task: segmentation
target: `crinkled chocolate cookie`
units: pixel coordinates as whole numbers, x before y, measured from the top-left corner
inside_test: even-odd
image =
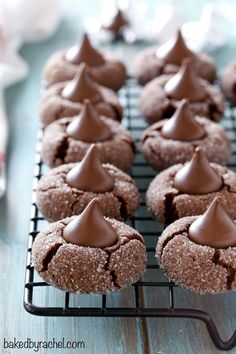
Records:
[[[77,164],[65,164],[51,170],[41,178],[37,186],[36,199],[36,203],[45,218],[50,221],[56,221],[71,216],[80,214],[92,199],[96,199],[102,212],[105,216],[123,221],[130,217],[139,206],[140,195],[132,178],[114,166],[109,164],[101,164],[96,147],[92,145],[87,152],[82,161]]]
[[[181,218],[166,228],[159,239],[156,250],[156,256],[161,267],[168,278],[181,286],[201,294],[209,293],[214,294],[236,289],[236,224],[228,215],[221,204],[218,198],[215,198],[211,205],[203,215],[199,216],[192,216]]]
[[[191,110],[196,115],[200,115],[217,122],[223,117],[224,107],[224,99],[222,94],[215,86],[211,85],[206,81],[197,76],[197,74],[192,64],[189,60],[185,60],[179,70],[175,75],[163,75],[150,81],[144,88],[139,99],[139,108],[146,121],[150,124],[171,116],[174,112],[180,100],[185,98],[189,100]]]
[[[32,247],[32,262],[39,275],[48,283],[60,289],[71,292],[90,293],[108,293],[128,286],[137,281],[145,271],[147,255],[142,236],[135,230],[129,226],[117,220],[103,217],[97,203],[94,199],[79,216],[69,218],[50,224],[48,228],[37,235]]]
[[[172,166],[158,174],[149,185],[146,196],[147,200],[147,206],[156,219],[165,224],[169,224],[182,217],[203,214],[215,197],[220,197],[223,205],[230,216],[236,220],[236,173],[225,167],[213,163],[209,163],[204,153],[201,149],[197,148],[195,153],[191,161],[184,164],[179,164]]]
[[[189,58],[193,59],[193,64],[196,71],[197,75],[210,82],[214,81],[216,77],[216,66],[212,58],[211,58],[206,54],[201,52],[197,53],[190,50],[186,45],[180,31],[178,31],[175,39],[171,40],[160,47],[159,48],[155,47],[148,48],[139,53],[135,59],[134,64],[134,74],[137,78],[140,84],[144,85],[153,79],[162,75],[166,75],[175,74],[178,70],[184,59]]]
[[[52,123],[46,127],[42,142],[42,149],[41,153],[43,161],[50,167],[55,167],[65,163],[78,162],[82,159],[90,146],[94,143],[98,150],[99,157],[102,163],[110,163],[126,171],[131,165],[133,161],[135,152],[135,147],[133,139],[128,131],[122,127],[119,123],[111,119],[98,115],[96,111],[89,101],[85,101],[83,109],[78,117],[62,118]]]
[[[96,109],[99,114],[121,122],[123,112],[122,107],[115,93],[110,89],[97,84],[90,75],[87,67],[82,63],[78,69],[78,73],[72,81],[61,82],[52,86],[45,92],[39,105],[39,117],[41,122],[45,125],[47,125],[56,120],[65,117],[69,117],[77,115],[80,113],[85,99],[89,99]]]
[[[47,85],[51,85],[60,82],[71,80],[79,73],[79,66],[81,63],[85,63],[89,66],[91,74],[96,82],[111,89],[116,91],[120,89],[126,80],[126,69],[124,65],[121,61],[111,54],[106,53],[102,53],[92,46],[87,34],[84,34],[81,42],[68,49],[59,51],[52,55],[47,62],[43,72],[43,80]]]
[[[162,170],[178,163],[183,163],[191,159],[192,156],[196,147],[200,146],[205,153],[209,161],[218,163],[224,165],[228,162],[231,156],[231,145],[230,140],[225,131],[222,127],[215,123],[210,121],[206,118],[198,116],[194,117],[189,108],[189,104],[186,100],[182,100],[174,114],[169,120],[163,120],[154,124],[145,130],[141,139],[141,151],[150,164],[157,170]]]

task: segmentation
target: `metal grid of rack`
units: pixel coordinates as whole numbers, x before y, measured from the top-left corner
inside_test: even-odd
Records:
[[[56,297],[60,298],[61,302],[46,302],[38,306],[38,300],[48,296],[53,287],[42,281],[37,275],[31,263],[31,250],[34,239],[41,230],[45,222],[39,212],[35,203],[35,189],[39,180],[45,169],[40,157],[40,147],[43,130],[39,129],[34,173],[33,194],[27,255],[24,301],[24,308],[32,314],[43,316],[77,316],[152,317],[186,318],[197,319],[204,322],[211,338],[215,345],[222,350],[228,350],[236,346],[236,331],[228,341],[223,341],[211,316],[208,312],[193,308],[176,307],[176,292],[177,286],[167,280],[159,269],[154,257],[155,247],[158,237],[162,231],[162,226],[155,222],[148,213],[145,204],[145,191],[151,180],[155,175],[155,171],[146,163],[139,151],[138,146],[140,136],[146,125],[140,116],[137,109],[137,101],[141,89],[133,78],[129,78],[120,93],[120,98],[125,110],[125,124],[132,133],[137,146],[137,153],[135,161],[130,173],[135,180],[142,197],[140,208],[128,223],[134,227],[144,236],[148,254],[148,264],[146,273],[141,280],[131,286],[124,296],[129,298],[129,302],[122,303],[122,293],[115,302],[109,299],[110,295],[97,295],[92,304],[84,302],[84,295],[61,292],[52,298],[56,300]],[[227,107],[223,125],[230,136],[233,146],[233,153],[229,167],[236,170],[236,112],[232,108]],[[147,301],[145,295],[155,292],[166,299],[157,306],[155,302]],[[94,295],[85,295],[91,299]]]

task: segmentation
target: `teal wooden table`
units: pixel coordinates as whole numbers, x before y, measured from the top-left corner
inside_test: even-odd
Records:
[[[48,56],[57,49],[71,44],[80,38],[82,25],[80,16],[67,16],[57,33],[54,37],[42,43],[23,46],[21,54],[28,62],[31,68],[30,74],[26,80],[7,90],[6,95],[7,109],[10,127],[10,135],[7,172],[8,188],[5,196],[0,202],[0,353],[34,353],[34,351],[24,349],[20,350],[3,349],[3,341],[16,339],[24,341],[30,338],[34,341],[58,339],[56,340],[80,340],[84,341],[86,348],[75,351],[69,350],[40,350],[40,353],[69,353],[78,352],[92,354],[137,354],[145,353],[158,354],[180,353],[184,354],[199,353],[203,354],[220,353],[213,345],[203,324],[197,321],[180,319],[136,319],[114,318],[45,318],[32,316],[25,311],[22,304],[23,300],[24,273],[31,200],[31,191],[37,127],[37,106],[39,99],[41,70]],[[223,337],[228,338],[236,328],[236,293],[209,297],[192,296],[190,301],[187,296],[181,300],[190,305],[208,310],[213,316]],[[128,65],[138,48],[120,44],[112,48],[117,54],[123,57]],[[233,59],[234,52],[232,47],[215,54],[216,60],[221,67]],[[235,349],[230,353],[236,353]]]

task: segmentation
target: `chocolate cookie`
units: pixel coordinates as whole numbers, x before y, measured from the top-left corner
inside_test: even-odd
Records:
[[[98,149],[100,159],[102,163],[110,163],[126,171],[131,165],[134,158],[135,148],[133,139],[128,131],[123,128],[119,123],[111,119],[99,116],[89,101],[85,101],[84,107],[79,116],[59,119],[46,127],[42,142],[42,150],[41,154],[43,160],[48,166],[53,167],[66,163],[77,162],[81,160],[92,143],[94,143]]]
[[[223,205],[228,213],[232,218],[236,219],[236,173],[225,167],[213,163],[209,163],[203,151],[198,147],[190,162],[175,165],[165,170],[156,176],[149,186],[146,194],[147,206],[156,219],[165,224],[169,224],[181,217],[203,214],[215,197],[220,196]]]
[[[156,250],[156,256],[161,267],[168,278],[178,284],[191,290],[202,294],[209,293],[214,294],[236,289],[236,223],[229,217],[217,198],[216,197],[206,212],[201,216],[195,216],[185,217],[176,221],[166,228],[159,239]]]
[[[140,196],[132,178],[114,166],[109,164],[101,164],[98,157],[98,153],[96,147],[92,145],[80,163],[76,164],[66,164],[53,169],[41,178],[37,186],[36,199],[36,203],[43,216],[49,221],[56,221],[71,216],[80,214],[91,200],[95,198],[98,202],[103,215],[123,221],[132,216],[132,215],[139,205]]]
[[[150,124],[171,116],[175,110],[178,103],[181,99],[186,98],[189,100],[192,112],[198,115],[203,116],[217,122],[223,117],[224,107],[224,99],[220,91],[215,87],[211,85],[206,81],[198,77],[194,68],[189,60],[185,60],[176,75],[163,75],[150,81],[144,88],[139,99],[139,108],[146,121]]]
[[[222,72],[220,83],[222,90],[227,99],[234,105],[236,105],[236,62],[232,63]]]
[[[231,143],[224,129],[216,123],[214,123],[203,117],[194,117],[189,108],[189,104],[186,100],[182,100],[174,114],[169,120],[163,120],[154,124],[145,130],[141,139],[141,151],[150,164],[157,170],[162,170],[175,164],[179,163],[183,163],[191,159],[192,156],[196,147],[200,146],[205,153],[209,161],[218,163],[224,165],[229,161],[231,154]]]
[[[79,73],[79,65],[82,63],[86,63],[89,67],[94,80],[103,86],[109,87],[111,89],[116,91],[120,89],[126,80],[126,69],[123,63],[112,55],[107,53],[103,54],[92,46],[87,34],[84,34],[81,43],[76,45],[69,49],[58,51],[50,57],[43,71],[43,80],[49,85],[70,80],[71,80]]]
[[[63,290],[71,292],[90,293],[108,293],[128,286],[135,282],[140,278],[146,267],[146,252],[142,236],[135,230],[129,226],[117,220],[103,217],[96,201],[94,199],[79,216],[69,218],[53,223],[44,231],[38,234],[32,246],[32,262],[39,275],[48,283]]]
[[[78,69],[78,73],[72,81],[58,83],[52,86],[45,92],[39,105],[39,116],[41,121],[45,126],[56,120],[63,117],[69,117],[74,116],[80,113],[84,99],[89,99],[93,104],[95,106],[98,113],[118,121],[121,121],[123,112],[122,107],[116,95],[112,90],[97,84],[90,75],[88,69],[85,64],[81,64]]]
[[[178,70],[184,59],[189,58],[193,59],[193,64],[196,71],[197,75],[210,82],[214,81],[216,77],[216,66],[211,58],[207,55],[203,53],[197,53],[190,50],[186,45],[180,31],[178,31],[176,38],[170,41],[158,48],[157,47],[153,47],[146,49],[136,56],[134,63],[134,74],[137,78],[140,84],[144,85],[158,76],[163,75],[175,74]]]

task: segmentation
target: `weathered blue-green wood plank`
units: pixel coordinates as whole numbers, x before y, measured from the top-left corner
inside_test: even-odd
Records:
[[[150,351],[151,354],[158,353],[168,353],[173,347],[176,353],[197,353],[206,354],[221,353],[212,343],[205,326],[205,324],[197,320],[175,319],[147,319],[147,328]],[[201,296],[184,289],[178,288],[175,291],[175,308],[192,308],[202,310],[210,313],[218,329],[223,340],[228,340],[235,330],[236,324],[236,320],[235,293],[231,292],[214,296],[209,295]],[[145,302],[147,306],[165,307],[169,307],[168,290],[164,288],[160,289],[156,292],[146,291],[145,296]],[[153,271],[149,273],[147,280],[155,280],[163,281],[163,275],[159,271],[157,279],[157,273]],[[229,353],[236,353],[235,349]]]

